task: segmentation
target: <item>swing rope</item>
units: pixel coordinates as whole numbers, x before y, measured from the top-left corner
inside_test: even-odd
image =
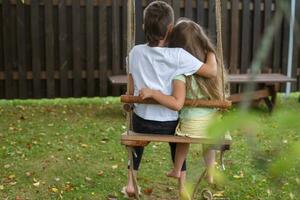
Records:
[[[133,0],[128,0],[127,5],[127,54],[128,56],[131,49],[132,49],[135,44],[135,1]],[[129,170],[130,170],[133,181],[135,196],[137,200],[140,200],[139,194],[139,190],[137,182],[137,179],[134,171],[133,162],[133,157],[135,153],[134,148],[129,146],[126,146],[128,152],[129,164]],[[127,120],[127,135],[131,134],[130,133],[131,125],[131,117],[132,113],[131,112],[127,112],[126,116]],[[129,55],[126,60],[126,72],[128,76],[129,74]],[[127,87],[127,91],[129,91],[130,87],[130,82],[128,82]],[[125,191],[126,193],[126,188]]]
[[[220,63],[219,63],[221,68],[222,74],[222,82],[223,100],[227,99],[226,98],[225,85],[225,80],[224,63],[223,49],[222,36],[222,17],[221,4],[221,0],[216,0],[215,8],[216,16],[216,20],[217,44],[217,55],[219,58]]]

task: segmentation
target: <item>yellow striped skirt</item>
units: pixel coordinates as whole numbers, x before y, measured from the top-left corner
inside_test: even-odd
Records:
[[[176,135],[180,136],[184,136],[194,138],[200,138],[204,136],[207,136],[207,129],[210,124],[212,120],[218,120],[220,116],[219,114],[213,113],[212,114],[206,115],[201,117],[189,119],[180,119],[180,121],[176,129]]]

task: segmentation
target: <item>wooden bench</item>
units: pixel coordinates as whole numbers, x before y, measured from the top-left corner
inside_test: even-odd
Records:
[[[257,85],[257,89],[252,93],[251,98],[252,101],[258,101],[263,100],[266,104],[270,112],[273,110],[276,103],[276,99],[277,93],[279,89],[280,84],[291,82],[295,82],[296,79],[288,77],[282,74],[274,73],[269,74],[258,74],[253,81],[248,74],[232,74],[228,75],[228,82],[231,84],[238,84],[242,86],[248,83],[254,83]],[[123,86],[127,84],[127,75],[117,75],[115,76],[110,76],[109,79],[112,85],[117,85],[124,85]],[[240,103],[243,99],[243,93],[238,93],[237,94],[233,94],[227,99],[234,103]]]

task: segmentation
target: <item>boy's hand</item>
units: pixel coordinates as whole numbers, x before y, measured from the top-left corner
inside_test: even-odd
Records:
[[[152,98],[154,91],[154,90],[147,88],[143,88],[139,91],[139,95],[143,100],[148,98]]]

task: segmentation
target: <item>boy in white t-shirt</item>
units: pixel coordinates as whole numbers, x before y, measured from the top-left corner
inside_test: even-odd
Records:
[[[214,53],[209,53],[205,64],[183,49],[179,48],[166,48],[168,36],[172,30],[174,22],[174,16],[173,9],[167,3],[160,1],[155,1],[148,5],[144,12],[144,31],[148,44],[134,46],[129,55],[129,79],[130,87],[128,93],[137,96],[142,88],[148,88],[161,91],[167,95],[172,95],[172,81],[174,77],[181,74],[188,75],[197,74],[208,78],[216,76],[217,70],[217,63]],[[136,104],[134,108],[132,123],[133,127],[133,131],[140,133],[145,133],[173,135],[178,122],[178,112],[167,108],[161,105],[156,105]],[[140,164],[143,152],[143,147],[137,147],[133,156],[134,160],[134,170],[137,171]],[[128,183],[125,189],[126,193],[130,196],[134,194],[132,175],[128,169]],[[181,177],[179,180],[179,185],[180,191],[182,191],[186,173],[186,167],[184,162],[182,169]],[[176,144],[170,143],[172,159],[174,163]]]

